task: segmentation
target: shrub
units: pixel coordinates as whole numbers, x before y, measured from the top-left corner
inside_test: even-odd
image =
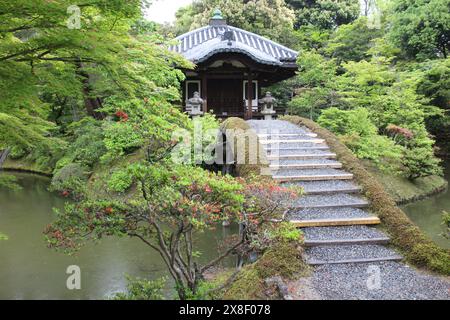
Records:
[[[126,276],[128,282],[127,289],[125,293],[117,293],[112,299],[119,300],[163,300],[164,296],[162,292],[165,286],[166,278],[162,278],[155,280],[150,280],[138,278],[134,278],[129,276]]]
[[[131,174],[125,170],[118,170],[120,171],[115,171],[111,176],[108,182],[108,188],[113,191],[122,193],[123,192],[130,188],[133,182],[133,180]]]
[[[69,163],[60,169],[56,171],[52,179],[50,190],[62,192],[65,197],[70,195],[76,198],[84,194],[86,184],[87,176],[87,168],[77,163]]]
[[[131,123],[127,122],[112,122],[104,125],[104,141],[107,151],[107,152],[102,158],[102,160],[108,160],[114,158],[118,156],[129,154],[143,146],[144,142],[142,137],[135,129]]]
[[[359,108],[347,111],[334,108],[324,110],[318,120],[318,123],[330,130],[339,136],[344,144],[349,147],[358,158],[371,160],[381,169],[392,171],[394,172],[399,169],[401,156],[404,148],[402,146],[396,145],[394,141],[387,137],[379,135],[377,128],[370,119],[368,110],[364,108]]]

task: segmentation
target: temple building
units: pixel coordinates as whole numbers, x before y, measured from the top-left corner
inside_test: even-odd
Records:
[[[297,69],[296,61],[298,53],[284,46],[256,34],[228,25],[219,10],[216,10],[208,25],[186,33],[177,37],[178,42],[168,49],[179,53],[196,65],[195,70],[183,70],[186,76],[182,89],[184,103],[183,107],[185,111],[190,111],[187,101],[194,96],[194,92],[198,92],[203,102],[203,112],[213,112],[217,117],[222,118],[234,116],[249,119],[262,117],[261,111],[261,89],[294,76]],[[284,114],[283,106],[277,106],[277,114]]]

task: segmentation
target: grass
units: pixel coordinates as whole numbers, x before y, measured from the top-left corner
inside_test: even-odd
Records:
[[[281,119],[289,121],[297,125],[302,125],[307,127],[325,140],[330,148],[336,153],[339,160],[343,165],[344,169],[352,173],[356,181],[363,189],[365,196],[369,199],[371,211],[377,215],[380,219],[383,227],[391,237],[392,244],[401,251],[405,258],[412,264],[418,267],[422,267],[446,275],[450,275],[450,252],[439,247],[418,228],[397,205],[395,201],[386,190],[384,186],[367,170],[360,160],[356,158],[350,150],[332,133],[311,120],[296,116],[286,116]]]

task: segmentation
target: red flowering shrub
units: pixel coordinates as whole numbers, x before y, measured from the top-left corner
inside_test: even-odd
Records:
[[[394,137],[400,136],[408,140],[412,139],[414,136],[413,132],[408,129],[396,125],[390,124],[386,127],[386,132],[390,135]]]
[[[121,110],[119,110],[114,114],[117,120],[123,122],[129,121],[128,120],[129,117],[128,114]]]

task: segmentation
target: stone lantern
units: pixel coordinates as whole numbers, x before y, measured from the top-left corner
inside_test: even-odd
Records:
[[[264,115],[264,120],[272,120],[273,115],[277,114],[276,113],[276,112],[273,108],[276,103],[276,99],[272,96],[270,92],[267,92],[264,98],[260,99],[259,102],[263,104],[263,109],[260,113]]]
[[[189,113],[190,116],[195,117],[203,115],[202,107],[203,103],[203,100],[198,92],[194,92],[193,97],[189,99],[188,100],[187,107],[190,107],[191,111]]]

